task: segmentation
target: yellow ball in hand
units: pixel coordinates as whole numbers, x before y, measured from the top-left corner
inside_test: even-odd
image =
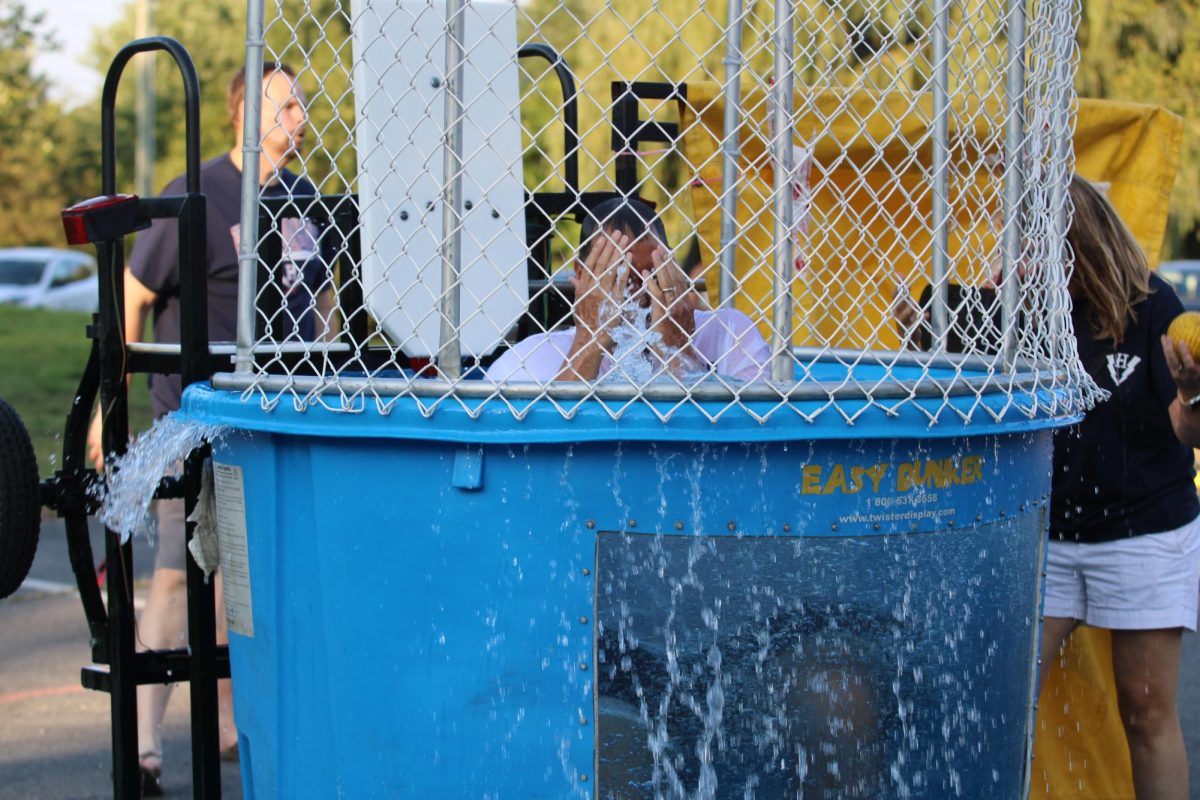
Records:
[[[1200,312],[1194,311],[1189,311],[1181,314],[1172,321],[1167,331],[1168,337],[1177,342],[1184,342],[1194,359],[1200,362]]]

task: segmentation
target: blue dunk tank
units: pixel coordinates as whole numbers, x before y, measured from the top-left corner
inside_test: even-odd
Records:
[[[259,410],[234,393],[196,387],[185,398],[184,414],[234,428],[212,446],[218,493],[249,548],[222,548],[230,612],[230,646],[246,797],[330,797],[1022,797],[1029,746],[1052,421],[929,426],[921,413],[866,415],[851,430],[842,423],[713,424],[696,414],[680,414],[666,426],[647,410],[613,421],[589,407],[567,422],[556,413],[515,424],[506,409],[478,417],[441,411],[431,420],[403,401],[387,415]]]
[[[784,2],[769,25],[731,0],[725,20],[620,0],[599,11],[589,40],[541,4],[486,0],[354,0],[349,34],[321,19],[273,20],[250,32],[249,60],[301,61],[310,114],[324,132],[296,161],[325,195],[261,199],[240,227],[242,251],[258,268],[243,272],[234,370],[187,389],[181,414],[229,429],[211,445],[245,797],[448,798],[1025,798],[1027,794],[1053,429],[1074,420],[1095,394],[1075,356],[1066,289],[1065,190],[1070,171],[1072,7],[1063,0],[973,16],[970,36],[939,15],[907,22],[915,53],[942,53],[921,91],[879,89],[883,61],[859,72],[849,46],[836,62],[825,47],[859,24],[834,4],[820,20]],[[604,375],[488,377],[494,358],[536,336],[570,344],[580,227],[606,200],[644,197],[665,228],[616,226],[635,240],[615,268],[614,369]],[[694,320],[740,318],[768,356],[757,378],[740,380],[718,367],[676,371],[653,309],[670,301]],[[350,36],[351,68],[338,76],[310,65],[303,35]],[[295,291],[308,291],[328,330],[311,341],[294,335]],[[678,262],[646,268],[637,242],[677,246]],[[686,84],[646,77],[648,44],[662,64],[679,64]],[[289,267],[333,243],[323,280]],[[262,94],[251,69],[245,97]],[[536,107],[563,98],[548,117]]]

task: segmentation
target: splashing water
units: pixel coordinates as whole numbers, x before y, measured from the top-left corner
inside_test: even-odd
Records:
[[[649,308],[642,309],[632,300],[626,300],[618,310],[607,308],[604,312],[609,315],[619,315],[624,321],[612,331],[613,347],[613,366],[606,379],[624,382],[645,383],[654,378],[655,368],[646,355],[647,349],[658,346],[661,342],[661,334],[649,328]]]
[[[226,426],[199,422],[175,412],[156,420],[150,429],[139,435],[124,454],[107,462],[106,480],[94,484],[93,494],[101,504],[99,518],[106,527],[120,534],[123,544],[135,533],[149,534],[148,509],[160,480],[166,476],[178,476],[181,472],[182,460],[202,443],[218,440],[227,430]]]
[[[635,296],[628,299],[617,309],[608,301],[602,308],[601,317],[619,316],[623,321],[612,330],[613,348],[612,357],[613,365],[601,381],[638,384],[659,383],[674,385],[677,379],[692,382],[703,379],[710,371],[693,357],[682,352],[680,348],[666,344],[661,333],[651,328],[651,308],[640,306]],[[663,361],[671,363],[670,368],[664,365]]]

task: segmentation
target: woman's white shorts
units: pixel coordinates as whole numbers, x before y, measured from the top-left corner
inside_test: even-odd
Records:
[[[1044,612],[1045,616],[1077,619],[1095,627],[1123,630],[1146,630],[1182,627],[1193,631],[1197,629],[1197,602],[1200,589],[1200,522],[1199,518],[1173,531],[1135,536],[1114,541],[1086,544],[1051,539],[1049,543]]]

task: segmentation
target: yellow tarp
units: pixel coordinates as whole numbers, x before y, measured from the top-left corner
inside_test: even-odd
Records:
[[[909,281],[918,292],[929,265],[916,260],[928,246],[930,196],[920,165],[928,163],[928,151],[918,151],[915,163],[902,167],[913,143],[928,138],[929,96],[902,92],[882,96],[828,92],[795,104],[802,111],[796,135],[815,149],[811,185],[824,187],[814,195],[815,219],[829,219],[834,229],[813,232],[806,277],[797,283],[797,345],[810,337],[839,347],[895,347],[898,343],[885,311],[893,289],[891,276]],[[1031,798],[1110,800],[1133,798],[1128,752],[1116,707],[1108,632],[1082,627],[1071,640],[1064,667],[1053,669],[1040,699]],[[1154,265],[1158,260],[1182,143],[1183,121],[1163,109],[1135,104],[1081,99],[1074,140],[1078,173],[1090,179],[1111,184],[1110,197]],[[742,290],[736,305],[758,320],[769,320],[773,173],[765,147],[767,105],[761,93],[747,92],[745,102],[738,220],[741,234],[737,268]],[[723,111],[716,83],[688,83],[688,101],[680,110],[684,155],[694,171],[692,202],[710,287],[717,286],[716,255],[719,245]],[[998,108],[958,106],[950,124],[950,141],[977,160],[981,149],[1002,149],[1002,123]],[[983,193],[967,181],[958,185],[952,251],[965,241],[973,252],[985,252],[993,236]],[[957,281],[978,282],[987,265],[960,262],[953,267]]]
[[[795,343],[842,347],[895,348],[899,341],[885,313],[896,281],[904,281],[918,294],[927,280],[932,195],[927,182],[929,129],[932,112],[930,94],[901,91],[885,94],[829,90],[797,100],[796,138],[812,147],[813,222],[808,239],[808,265],[792,287],[796,294]],[[1183,122],[1165,110],[1134,104],[1082,100],[1079,107],[1075,141],[1080,174],[1112,183],[1111,197],[1154,264],[1157,260],[1167,216],[1167,204],[1178,163]],[[763,325],[770,319],[773,167],[767,149],[768,99],[758,90],[744,93],[738,215],[740,233],[737,268],[741,289],[734,303]],[[717,83],[688,83],[688,99],[680,109],[683,154],[695,173],[691,199],[711,291],[718,285],[715,267],[719,244],[723,108]],[[989,252],[996,236],[991,220],[998,212],[994,178],[985,169],[954,172],[950,252],[975,254]],[[1003,153],[1003,114],[996,102],[956,102],[950,115],[949,138],[955,163],[981,164],[984,154]],[[977,285],[989,266],[977,258],[951,258],[953,280]]]
[[[1110,635],[1107,630],[1080,627],[1070,639],[1063,664],[1052,669],[1041,694],[1036,723],[1031,800],[1134,800],[1129,754],[1117,707],[1112,674]]]
[[[1167,222],[1170,198],[1180,164],[1184,126],[1181,118],[1164,109],[1153,106],[1081,99],[1078,121],[1074,138],[1077,173],[1092,180],[1111,183],[1110,199],[1143,248],[1151,265],[1157,266]]]

